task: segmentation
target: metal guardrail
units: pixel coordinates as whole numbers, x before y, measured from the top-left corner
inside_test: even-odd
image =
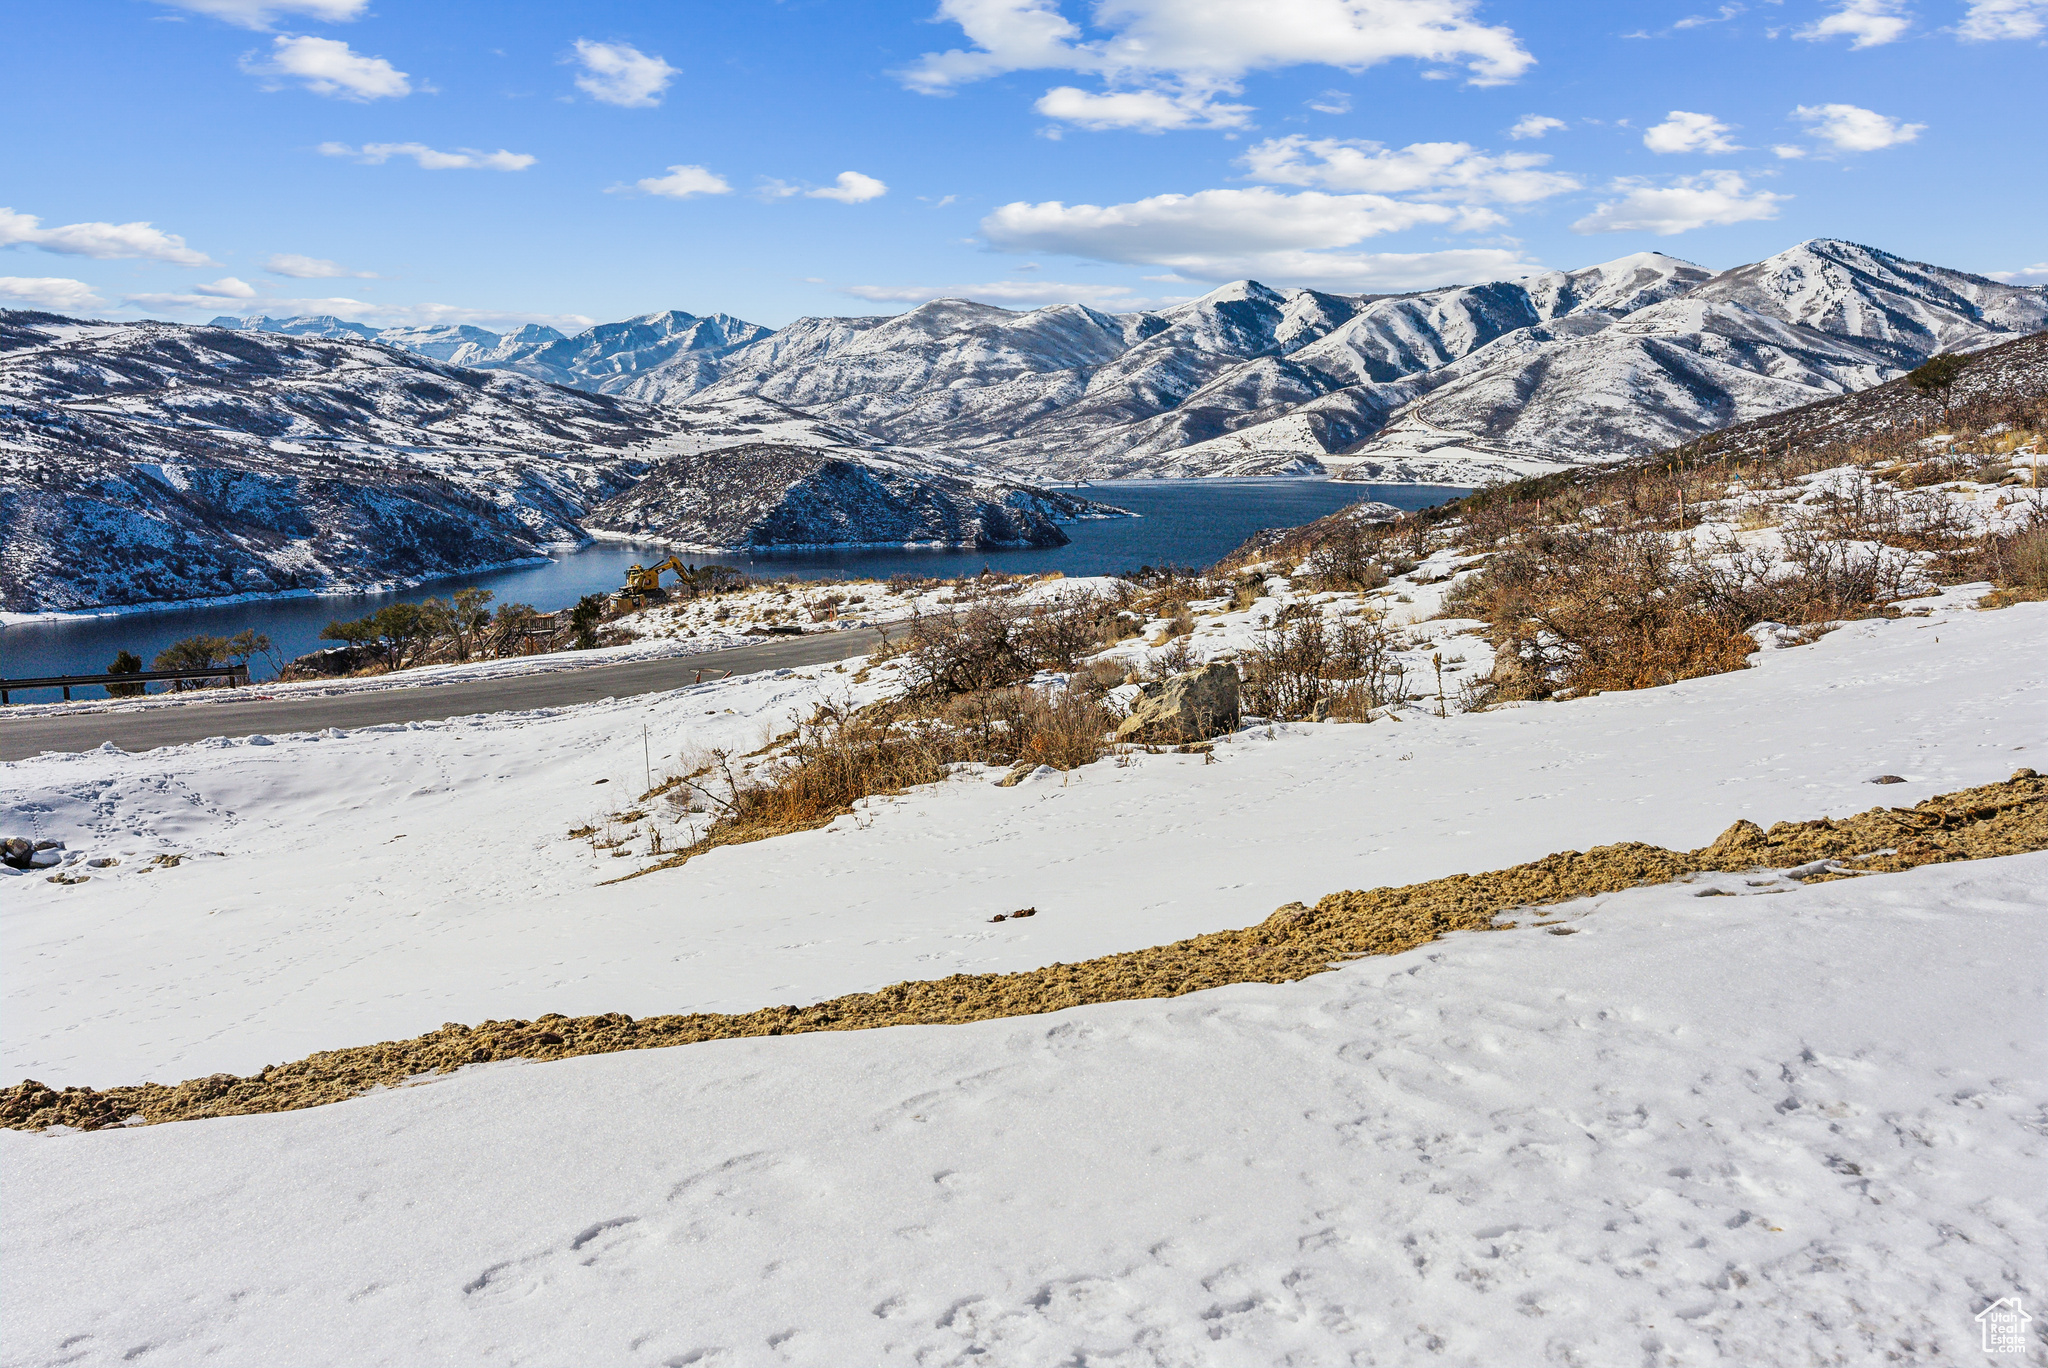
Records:
[[[11,704],[11,692],[34,688],[62,688],[65,701],[71,701],[71,687],[78,686],[124,684],[216,678],[228,678],[231,687],[241,687],[249,683],[249,670],[246,664],[206,668],[12,679],[0,679],[0,705]]]

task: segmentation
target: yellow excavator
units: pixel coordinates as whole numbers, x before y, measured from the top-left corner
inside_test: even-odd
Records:
[[[692,598],[703,592],[717,593],[740,587],[746,580],[742,573],[729,567],[710,565],[699,567],[688,565],[672,556],[661,563],[645,568],[637,564],[631,565],[626,572],[626,586],[618,596],[619,600],[635,609],[644,607],[649,600],[662,601],[669,596],[660,583],[662,573],[672,571],[677,575],[678,588],[687,589]]]

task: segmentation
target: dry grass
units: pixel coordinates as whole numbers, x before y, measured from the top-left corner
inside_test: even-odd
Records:
[[[709,828],[671,855],[622,877],[631,878],[680,865],[710,849],[818,828],[854,811],[860,801],[939,781],[958,763],[1071,769],[1101,758],[1113,721],[1103,704],[1104,693],[1122,680],[1122,668],[1082,660],[1132,628],[1118,597],[1077,592],[1027,607],[1004,598],[1029,581],[978,577],[953,583],[957,608],[917,615],[881,655],[901,663],[905,695],[862,707],[824,703],[809,720],[746,757],[717,750],[691,772],[668,777],[641,796],[714,814]],[[1038,691],[1022,684],[1043,669],[1073,671],[1068,688]],[[581,827],[571,837],[592,835]]]
[[[179,1084],[57,1091],[30,1079],[0,1094],[0,1125],[28,1131],[61,1124],[82,1129],[294,1110],[339,1101],[474,1063],[519,1058],[543,1060],[735,1038],[906,1025],[952,1024],[1057,1011],[1090,1003],[1170,997],[1239,982],[1283,983],[1319,974],[1357,957],[1402,952],[1454,931],[1488,930],[1504,912],[1674,880],[1696,872],[1791,868],[1831,859],[1871,873],[2048,849],[2048,783],[2027,769],[2008,782],[1930,799],[1912,809],[1874,808],[1853,818],[1777,824],[1767,832],[1746,821],[1736,823],[1710,846],[1686,852],[1633,843],[1563,853],[1507,869],[1392,888],[1330,894],[1313,907],[1290,903],[1254,927],[1199,936],[1164,946],[1013,974],[978,974],[900,983],[883,990],[741,1014],[688,1014],[636,1019],[622,1014],[451,1024],[414,1039],[326,1052],[245,1077],[220,1074]]]
[[[1713,600],[1675,557],[1667,539],[1654,532],[1600,532],[1572,528],[1543,533],[1497,555],[1482,574],[1462,584],[1453,598],[1456,612],[1485,619],[1497,655],[1493,681],[1502,697],[1541,698],[1566,689],[1582,692],[1650,687],[1741,667],[1756,644],[1741,633],[1754,620]]]
[[[1991,539],[1983,549],[1975,568],[1996,586],[1995,592],[1984,600],[1982,606],[1989,608],[2005,607],[2018,602],[2048,599],[2048,520],[2035,519],[2031,525],[2009,536]]]
[[[673,854],[622,877],[631,878],[676,867],[709,850],[824,827],[868,798],[899,793],[944,779],[954,765],[966,763],[1066,770],[1094,762],[1109,750],[1112,721],[1096,690],[1084,686],[1049,692],[1014,686],[947,696],[894,699],[856,709],[826,704],[780,744],[778,753],[752,774],[737,774],[728,755],[714,751],[712,763],[671,783],[695,794],[716,815],[704,833]]]

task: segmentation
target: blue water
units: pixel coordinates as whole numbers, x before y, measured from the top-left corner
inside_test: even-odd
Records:
[[[694,557],[737,566],[760,578],[948,577],[979,572],[1105,574],[1151,565],[1207,566],[1263,528],[1300,525],[1363,498],[1411,509],[1432,505],[1467,492],[1447,487],[1338,484],[1324,479],[1106,481],[1078,492],[1143,516],[1065,525],[1072,542],[1060,548],[1007,550],[867,550]],[[455,577],[392,593],[330,595],[175,609],[0,628],[0,678],[102,673],[119,650],[128,649],[147,662],[170,643],[197,634],[232,636],[248,628],[267,634],[286,659],[323,646],[318,633],[330,621],[360,617],[388,603],[444,596],[468,584],[490,589],[499,603],[518,601],[548,612],[573,604],[581,595],[620,588],[626,565],[665,559],[665,548],[601,541],[535,565]],[[55,690],[15,694],[16,701],[55,700]],[[75,698],[102,696],[98,688],[74,689]],[[257,679],[268,673],[259,661],[254,666]]]

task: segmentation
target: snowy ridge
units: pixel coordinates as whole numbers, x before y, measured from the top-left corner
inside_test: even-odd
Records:
[[[601,393],[622,392],[640,372],[665,365],[683,368],[706,366],[728,352],[766,335],[771,330],[722,313],[700,318],[677,309],[595,326],[571,338],[544,324],[530,324],[504,334],[471,325],[376,328],[325,315],[284,318],[219,316],[210,326],[280,333],[293,336],[374,341],[470,368],[511,370],[538,379]]]
[[[1712,451],[1734,455],[1767,455],[1794,447],[1816,448],[1830,443],[1847,443],[1895,432],[1940,428],[1947,407],[2022,399],[2048,393],[2048,332],[2038,332],[1971,355],[1947,394],[1921,392],[1900,380],[1715,431],[1708,440]]]
[[[1190,457],[1184,449],[1233,433],[1361,379],[1389,380],[1446,363],[1514,328],[1589,308],[1666,297],[1707,276],[1698,267],[1650,254],[1581,272],[1391,298],[1273,289],[1250,280],[1220,287],[1197,300],[1155,313],[1114,316],[1071,304],[1019,313],[957,300],[934,301],[892,319],[804,320],[719,362],[720,380],[702,389],[703,397],[754,393],[853,422],[901,442],[945,445],[1024,472],[1098,478],[1147,474],[1269,474],[1321,468],[1257,449],[1246,461],[1242,443],[1222,443]],[[1311,417],[1317,456],[1375,429],[1375,421],[1334,425],[1320,413]],[[687,383],[655,372],[631,392],[665,399],[695,393]]]

